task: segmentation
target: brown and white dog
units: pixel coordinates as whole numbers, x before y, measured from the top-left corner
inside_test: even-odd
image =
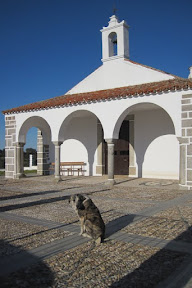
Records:
[[[69,201],[74,209],[77,213],[80,221],[81,229],[80,235],[91,238],[95,240],[96,244],[99,244],[104,241],[105,233],[105,225],[100,213],[98,209],[91,199],[89,197],[79,194],[75,194],[77,195],[72,195],[69,200]]]

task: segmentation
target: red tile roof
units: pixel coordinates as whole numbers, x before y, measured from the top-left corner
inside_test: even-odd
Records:
[[[100,101],[105,100],[117,99],[123,97],[128,97],[137,96],[145,94],[154,94],[162,92],[167,92],[171,91],[184,90],[192,89],[192,81],[188,79],[178,78],[168,80],[137,85],[130,86],[111,89],[90,92],[74,94],[67,94],[49,99],[33,103],[10,109],[3,111],[3,114],[9,114],[22,112],[36,110],[46,109],[63,106],[73,105],[77,105],[81,103],[87,103]]]

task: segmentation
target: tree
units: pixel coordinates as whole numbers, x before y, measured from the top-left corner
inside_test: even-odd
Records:
[[[29,155],[32,154],[33,156],[33,161],[32,165],[37,165],[37,153],[36,149],[30,148],[26,148],[26,151],[24,153],[24,167],[29,167]]]
[[[1,150],[0,151],[0,169],[4,169],[5,167],[5,149]]]

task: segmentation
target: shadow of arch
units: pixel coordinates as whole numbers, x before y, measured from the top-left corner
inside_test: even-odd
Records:
[[[58,139],[58,141],[63,142],[65,140],[65,136],[63,132],[66,129],[70,122],[73,118],[86,117],[93,116],[97,118],[100,122],[101,124],[101,122],[97,115],[92,112],[91,111],[82,109],[83,110],[78,110],[73,112],[66,117],[63,122],[59,130]]]
[[[165,109],[158,105],[150,102],[146,102],[148,103],[141,103],[135,104],[125,109],[119,117],[115,125],[113,132],[113,137],[114,139],[118,139],[118,135],[119,135],[120,128],[124,119],[129,115],[131,115],[135,113],[135,111],[142,111],[156,109],[162,109],[169,117],[172,123],[174,131],[174,135],[176,130],[174,123],[171,117]]]
[[[0,240],[0,245],[4,251],[8,251],[13,254],[9,255],[2,255],[0,261],[0,275],[1,287],[13,287],[17,288],[24,287],[40,287],[44,288],[49,287],[54,283],[54,274],[48,266],[38,257],[34,255],[29,252],[11,244],[7,241],[3,240]],[[27,273],[25,272],[27,269]]]
[[[78,153],[80,154],[75,156],[77,158],[71,161],[81,161],[86,162],[87,159],[89,166],[89,175],[93,175],[93,167],[97,146],[97,124],[99,120],[97,116],[93,113],[87,110],[79,110],[71,113],[63,122],[60,128],[58,138],[60,142],[64,142],[63,145],[65,146],[61,147],[62,152],[60,153],[66,156],[64,157],[69,157],[67,151],[73,149],[74,155]],[[77,140],[85,147],[86,151],[83,155],[78,149],[78,145],[76,151],[74,145]],[[71,141],[71,146],[67,145],[67,140],[69,144],[71,139],[76,141]],[[67,159],[68,162],[72,160]],[[64,147],[66,147],[66,151],[65,151]]]
[[[26,143],[26,135],[29,129],[33,127],[35,127],[41,130],[43,138],[44,145],[45,144],[49,144],[49,143],[51,140],[51,135],[52,135],[50,126],[49,125],[45,119],[41,117],[37,116],[33,116],[29,118],[22,124],[22,125],[19,131],[18,140],[18,142],[22,143]]]

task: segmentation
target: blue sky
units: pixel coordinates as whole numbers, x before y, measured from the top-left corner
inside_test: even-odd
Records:
[[[119,20],[125,20],[130,27],[129,37],[130,41],[130,59],[143,64],[186,78],[190,75],[188,69],[192,64],[192,0],[131,0],[80,0],[0,0],[0,37],[1,41],[0,50],[0,109],[3,110],[65,94],[68,90],[101,65],[101,28],[108,25],[109,18],[113,13],[114,2],[117,7]],[[0,114],[0,149],[4,149],[4,116]],[[26,147],[35,147],[33,131],[28,135]]]

